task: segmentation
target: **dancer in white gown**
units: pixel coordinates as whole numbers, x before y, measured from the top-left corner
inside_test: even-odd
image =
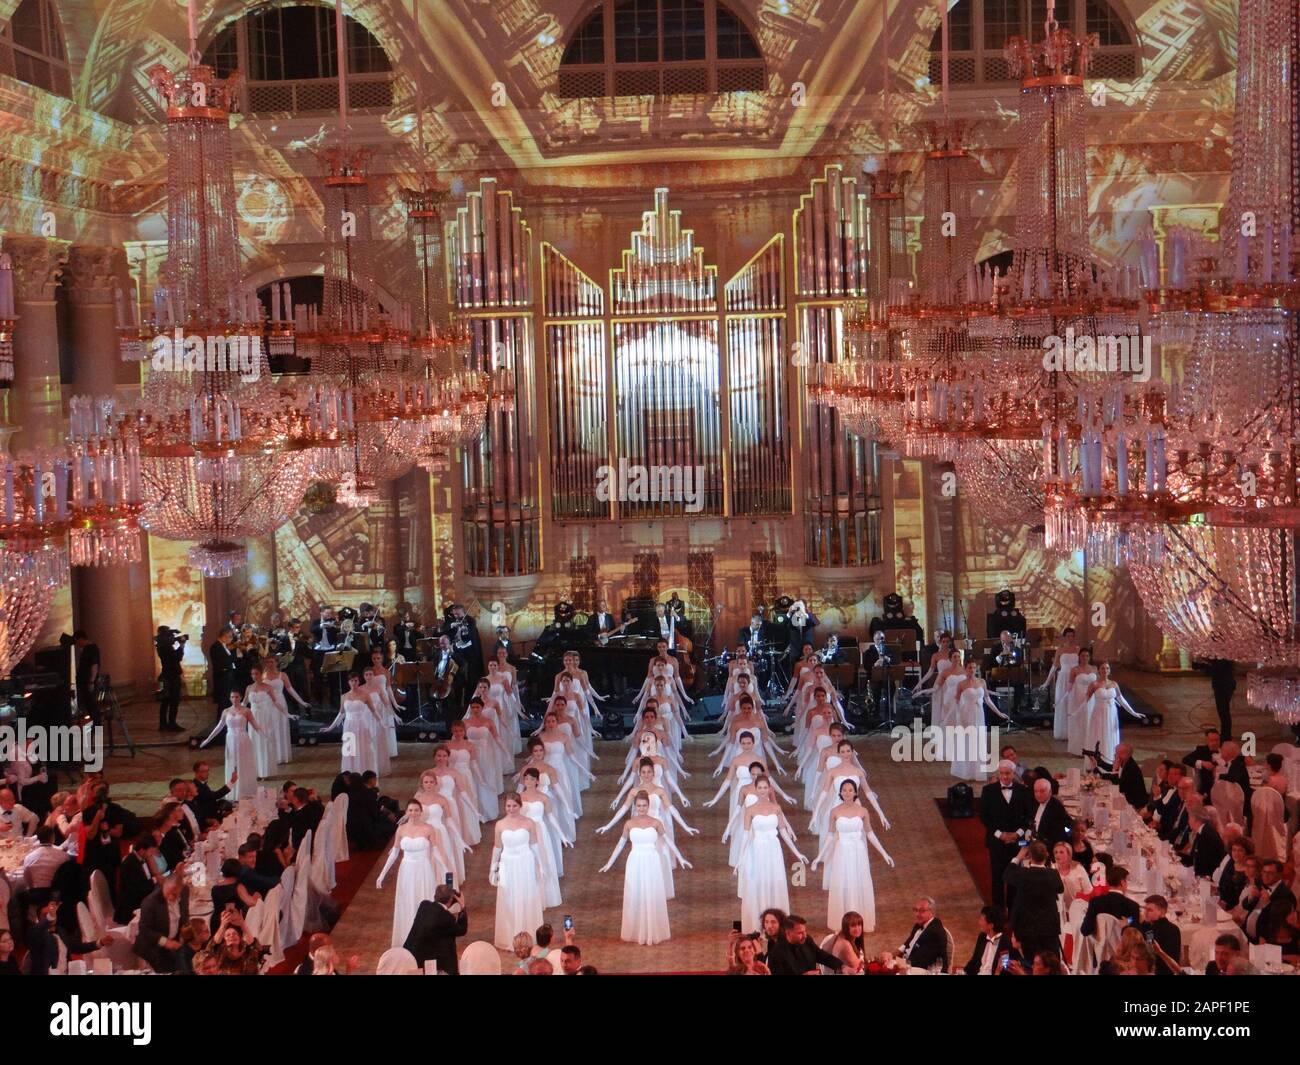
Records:
[[[301,709],[310,710],[310,704],[299,695],[287,676],[280,671],[276,659],[272,656],[267,656],[263,661],[263,682],[271,688],[273,697],[282,715],[276,719],[278,730],[276,736],[277,764],[288,764],[292,759],[292,735],[291,722],[298,717],[289,712],[286,695],[292,698]]]
[[[849,740],[841,740],[837,745],[834,753],[826,755],[825,763],[810,823],[810,830],[816,834],[823,843],[831,828],[830,813],[836,804],[845,781],[855,781],[859,792],[864,796],[876,812],[883,826],[888,830],[892,827],[879,804],[877,795],[868,785],[865,772],[859,763]]]
[[[952,677],[959,676],[961,669],[960,651],[951,651],[946,662],[934,663],[934,679],[930,688],[919,688],[914,691],[914,695],[931,694],[930,721],[936,727],[942,727],[948,724],[951,713],[946,704],[948,691],[947,680]]]
[[[517,787],[522,787],[523,775],[530,769],[536,769],[539,775],[539,790],[552,800],[552,810],[561,830],[561,841],[570,845],[576,840],[576,820],[567,791],[567,781],[561,770],[547,761],[545,745],[538,737],[530,737],[526,745],[527,757],[513,781]]]
[[[389,758],[397,758],[399,753],[397,730],[402,702],[383,663],[383,652],[377,648],[371,651],[370,660],[371,664],[367,672],[368,682],[372,689],[378,691],[384,708],[383,715]]]
[[[391,708],[383,690],[377,683],[379,675],[387,679],[382,669],[378,675],[371,669],[366,669],[363,674],[363,682],[358,692],[364,695],[374,711],[374,748],[377,764],[376,771],[381,776],[388,774],[391,768],[392,751],[396,748],[396,717]]]
[[[875,931],[875,900],[867,844],[873,846],[890,869],[895,863],[873,832],[867,810],[858,802],[858,787],[854,781],[845,780],[839,788],[839,803],[830,812],[831,831],[827,834],[825,843],[810,868],[815,871],[819,864],[825,864],[824,884],[828,893],[827,928],[838,929],[845,914],[852,911],[860,914],[867,932]]]
[[[660,848],[666,848],[682,867],[690,869],[691,865],[668,838],[661,822],[649,814],[651,802],[648,793],[637,791],[633,800],[633,816],[626,821],[618,843],[606,864],[598,872],[607,873],[629,841],[631,848],[626,864],[620,937],[622,941],[651,945],[667,940],[671,935],[667,907],[667,894]]]
[[[374,708],[364,693],[360,691],[360,678],[353,675],[348,678],[349,690],[344,693],[339,713],[334,720],[324,731],[329,732],[341,728],[343,733],[341,748],[341,771],[360,773],[377,770],[378,760],[376,754],[376,720]]]
[[[450,860],[454,876],[453,885],[459,888],[465,881],[464,853],[469,849],[462,838],[455,800],[444,795],[439,785],[438,774],[433,770],[426,770],[421,776],[420,788],[415,792],[414,799],[422,805],[426,821],[433,830],[444,852]]]
[[[615,809],[627,793],[633,789],[638,779],[640,760],[649,759],[655,767],[654,783],[669,790],[678,797],[683,808],[689,808],[691,804],[679,785],[676,771],[671,763],[659,754],[659,741],[656,734],[644,731],[638,738],[637,745],[638,756],[629,759],[628,765],[621,782],[621,789],[610,804],[610,809]]]
[[[1068,740],[1068,705],[1069,678],[1072,671],[1079,663],[1079,648],[1076,632],[1073,627],[1067,627],[1063,631],[1051,668],[1040,690],[1053,689],[1053,737],[1058,740]]]
[[[261,665],[250,668],[252,682],[245,689],[244,702],[259,727],[253,738],[258,780],[268,778],[277,762],[276,737],[281,713],[275,702],[272,688],[264,682]]]
[[[250,710],[244,706],[238,693],[232,693],[230,706],[225,710],[214,728],[199,746],[204,747],[214,739],[222,730],[226,729],[224,776],[233,802],[257,794],[256,754],[251,736],[258,731],[258,726]]]
[[[478,761],[488,785],[499,793],[502,786],[502,778],[513,772],[513,759],[500,736],[496,723],[484,711],[484,702],[476,697],[470,700],[462,722],[465,726],[467,738],[477,747],[479,757]]]
[[[456,769],[473,782],[477,799],[477,807],[484,821],[497,819],[500,811],[498,800],[501,790],[501,785],[490,786],[479,760],[479,748],[467,739],[464,720],[456,720],[450,726],[451,735],[445,746],[450,752],[452,768]]]
[[[531,932],[543,923],[543,871],[538,830],[535,822],[522,813],[522,799],[516,792],[505,795],[505,814],[496,822],[489,881],[497,890],[496,912],[493,942],[500,950],[512,950],[514,936],[521,932]]]
[[[561,728],[558,714],[553,710],[548,710],[543,719],[543,727],[535,735],[545,744],[546,760],[565,775],[567,793],[575,818],[581,817],[583,810],[580,792],[590,784],[591,776],[579,762],[577,748],[570,731]]]
[[[439,791],[455,805],[457,822],[462,839],[471,847],[481,841],[481,824],[484,819],[479,811],[477,803],[477,790],[471,777],[452,767],[452,751],[445,745],[440,745],[434,749],[434,767],[432,771],[436,777]]]
[[[744,732],[739,735],[740,752],[728,763],[721,767],[714,775],[719,775],[725,767],[726,774],[715,796],[703,804],[707,808],[712,808],[729,790],[728,816],[733,815],[737,808],[741,789],[752,782],[751,765],[756,762],[763,764],[764,773],[768,773],[766,763],[758,754],[753,733]],[[770,780],[773,790],[792,806],[795,802],[779,788],[774,780]]]
[[[1114,763],[1116,747],[1120,741],[1119,712],[1120,706],[1139,721],[1146,721],[1145,716],[1135,711],[1125,698],[1118,685],[1111,677],[1111,668],[1108,662],[1097,663],[1097,678],[1087,689],[1082,710],[1083,718],[1083,753],[1110,763]]]
[[[1070,671],[1067,690],[1067,748],[1070,754],[1082,756],[1084,749],[1084,734],[1086,726],[1084,709],[1089,688],[1097,678],[1097,673],[1090,660],[1090,652],[1086,649],[1081,649],[1078,653],[1079,663]]]
[[[983,680],[976,675],[976,663],[972,660],[965,665],[951,698],[952,715],[950,720],[953,730],[947,740],[951,745],[951,774],[961,780],[984,779],[992,765],[983,764],[980,737],[985,735],[985,709],[1004,722],[1008,718],[994,703]],[[989,751],[989,762],[999,752]],[[944,686],[951,684],[951,676]]]
[[[698,830],[687,824],[675,807],[667,790],[655,783],[656,765],[650,758],[643,758],[638,765],[638,780],[637,793],[648,794],[650,801],[650,816],[658,820],[663,825],[668,841],[675,843],[674,823],[679,824],[688,836],[698,835]],[[609,822],[595,831],[602,836],[633,809],[634,800],[630,797],[617,810]],[[666,847],[662,853],[667,898],[671,899],[676,895],[669,853]]]
[[[388,872],[400,856],[392,923],[391,946],[400,947],[404,944],[421,902],[433,899],[436,888],[451,869],[449,856],[444,853],[434,829],[425,821],[423,807],[417,800],[411,800],[407,804],[404,817],[396,832],[387,860],[376,881],[376,888],[382,890]]]
[[[524,787],[520,795],[522,813],[537,826],[543,877],[543,908],[561,907],[562,901],[559,880],[563,873],[562,843],[559,826],[552,812],[550,799],[540,790],[540,772],[535,768],[527,768],[522,775]]]
[[[757,800],[744,811],[743,839],[734,873],[738,879],[738,894],[741,901],[742,930],[757,931],[763,911],[773,908],[788,912],[790,908],[786,866],[782,852],[782,842],[786,845],[795,859],[807,865],[808,860],[797,848],[795,835],[784,813],[773,799],[770,780],[765,776],[758,776],[753,783]]]
[[[523,740],[520,728],[520,715],[518,702],[511,692],[512,674],[502,672],[498,660],[488,662],[488,693],[494,704],[498,707],[502,720],[502,728],[506,745],[512,755],[517,755],[523,751]],[[500,653],[504,656],[504,648]]]

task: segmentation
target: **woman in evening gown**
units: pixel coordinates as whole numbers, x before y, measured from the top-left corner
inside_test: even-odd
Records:
[[[294,700],[300,708],[306,710],[310,709],[310,704],[300,696],[287,676],[280,671],[277,661],[273,656],[267,656],[263,662],[263,681],[272,691],[272,696],[282,715],[277,718],[276,751],[278,764],[288,764],[292,759],[292,740],[291,721],[296,718],[289,711],[286,699],[286,694]]]
[[[687,824],[674,806],[669,792],[655,782],[656,766],[649,758],[643,758],[638,766],[639,782],[637,786],[638,793],[648,794],[650,802],[649,814],[663,825],[667,841],[675,843],[674,823],[679,824],[690,837],[698,834],[698,830]],[[666,847],[662,853],[667,896],[670,900],[676,895],[672,872],[672,864]],[[634,803],[630,797],[615,813],[608,823],[596,830],[597,834],[604,834],[629,813]]]
[[[484,819],[478,810],[476,789],[472,778],[453,768],[451,751],[443,744],[434,749],[434,767],[431,772],[436,776],[439,791],[454,804],[458,827],[462,838],[470,847],[481,841],[481,824]]]
[[[390,946],[401,947],[405,942],[421,902],[433,899],[436,888],[451,869],[450,857],[443,850],[436,833],[425,819],[423,805],[413,798],[407,804],[404,817],[398,828],[385,864],[376,881],[376,888],[382,890],[384,881],[393,864],[400,858],[394,904]]]
[[[252,734],[258,732],[258,726],[251,712],[244,706],[238,693],[232,693],[230,706],[224,711],[216,726],[199,746],[204,747],[224,729],[226,730],[225,751],[225,781],[230,790],[230,800],[235,801],[255,795],[257,790],[257,766]]]
[[[1122,694],[1118,685],[1111,677],[1111,668],[1109,662],[1101,662],[1096,666],[1097,678],[1089,687],[1085,696],[1083,708],[1083,754],[1098,756],[1107,763],[1114,763],[1115,749],[1120,740],[1119,711],[1120,706],[1138,720],[1145,721],[1145,716],[1135,711]]]
[[[250,668],[251,683],[245,688],[244,701],[259,729],[253,738],[258,780],[268,778],[277,762],[276,740],[280,711],[274,700],[272,688],[264,682],[262,669],[260,665]]]
[[[543,908],[554,908],[562,905],[559,879],[563,874],[562,845],[559,826],[552,813],[550,800],[540,789],[540,772],[535,768],[525,769],[522,776],[524,788],[520,793],[521,813],[533,821],[537,828],[543,879]]]
[[[421,776],[421,784],[413,798],[423,806],[425,821],[433,831],[440,846],[452,863],[453,886],[459,887],[465,881],[464,854],[468,849],[461,836],[455,802],[442,793],[436,772],[427,769]]]
[[[539,836],[535,822],[523,814],[521,798],[516,792],[505,795],[505,814],[496,822],[489,881],[497,890],[494,936],[493,941],[499,950],[512,950],[514,937],[521,932],[531,933],[543,923],[542,867]]]
[[[983,779],[991,767],[985,763],[983,745],[979,738],[985,735],[985,708],[1005,722],[1007,718],[992,700],[984,681],[976,675],[976,663],[972,660],[965,665],[951,702],[952,715],[949,723],[954,727],[947,740],[951,747],[951,774],[961,780]],[[998,752],[988,752],[989,762]]]
[[[343,694],[340,710],[335,719],[324,731],[329,732],[341,727],[343,734],[343,741],[341,745],[341,772],[363,773],[369,771],[378,771],[375,744],[377,723],[374,710],[366,694],[360,690],[360,678],[353,675],[348,678],[349,690]]]
[[[757,930],[763,911],[774,908],[789,912],[790,907],[786,865],[782,852],[782,842],[786,844],[794,858],[806,865],[808,860],[797,848],[794,833],[784,813],[773,799],[769,779],[763,774],[754,780],[755,801],[743,811],[743,839],[734,873],[738,878],[738,895],[741,901],[742,930]]]
[[[1079,649],[1075,628],[1067,627],[1063,631],[1061,640],[1057,648],[1053,664],[1042,686],[1043,691],[1052,687],[1053,697],[1053,737],[1058,740],[1068,740],[1068,705],[1069,678],[1072,671],[1079,663]]]
[[[605,873],[611,868],[624,848],[630,843],[631,848],[626,864],[620,937],[623,941],[651,945],[670,939],[666,889],[661,851],[665,846],[682,867],[692,868],[669,839],[660,821],[650,816],[650,797],[639,790],[633,798],[633,816],[626,821],[619,841],[609,860],[598,872]]]
[[[824,883],[828,892],[827,927],[834,929],[840,927],[844,915],[852,911],[861,915],[866,932],[875,931],[875,900],[870,868],[868,844],[875,848],[888,867],[894,868],[894,861],[885,850],[872,829],[868,813],[858,800],[858,787],[854,781],[845,780],[839,790],[840,803],[830,812],[830,828],[825,843],[810,868],[815,871],[819,864],[825,863]]]
[[[1090,688],[1097,678],[1097,673],[1090,660],[1090,652],[1086,649],[1081,649],[1078,653],[1079,663],[1070,671],[1067,690],[1068,717],[1067,722],[1067,748],[1070,754],[1081,755],[1084,751],[1084,735],[1086,723],[1084,710]]]

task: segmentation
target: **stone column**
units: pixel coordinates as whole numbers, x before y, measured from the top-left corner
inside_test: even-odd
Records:
[[[63,414],[60,380],[58,321],[54,296],[67,254],[67,243],[42,238],[9,236],[4,239],[4,250],[12,257],[17,321],[13,338],[15,371],[9,413],[10,423],[19,427],[10,448],[13,453],[56,446],[62,439]],[[37,649],[54,644],[61,633],[72,631],[71,591],[65,586],[54,594],[44,626],[34,642]]]
[[[101,649],[103,671],[112,677],[115,689],[130,695],[145,694],[156,671],[151,640],[151,610],[147,560],[131,565],[74,568],[72,583],[73,616],[77,627],[84,628]],[[71,306],[71,343],[73,354],[73,379],[69,395],[112,394],[123,376],[116,331],[115,283],[125,270],[125,259],[120,249],[97,246],[72,246],[62,280]]]

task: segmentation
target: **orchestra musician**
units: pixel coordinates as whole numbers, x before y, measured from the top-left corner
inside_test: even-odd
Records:
[[[616,621],[614,615],[610,612],[607,600],[602,599],[597,602],[597,609],[589,617],[586,623],[586,630],[593,640],[604,645],[608,638],[621,632],[631,624],[632,620],[626,620],[620,623]]]
[[[437,649],[433,657],[435,678],[433,694],[434,698],[449,705],[455,703],[458,689],[463,678],[462,663],[455,652],[451,637],[446,632],[438,637]]]
[[[994,668],[1009,669],[1023,668],[1026,662],[1024,647],[1017,645],[1016,638],[1011,631],[1005,629],[1000,633],[999,644],[988,652],[984,659],[983,672],[989,676]],[[1026,683],[1022,680],[1014,683],[1014,706],[1019,708],[1026,691]]]
[[[787,656],[792,664],[801,657],[805,646],[815,646],[814,635],[819,620],[809,611],[806,603],[802,599],[798,599],[791,605],[787,619]]]
[[[455,602],[451,607],[440,632],[450,637],[454,653],[460,662],[464,681],[467,687],[472,688],[484,675],[484,661],[480,637],[475,620],[468,617],[464,605]]]
[[[888,668],[898,663],[898,655],[886,645],[884,630],[877,630],[873,636],[872,642],[864,649],[862,659],[863,667],[871,678],[870,683],[872,702],[873,707],[880,707],[883,698],[886,703],[893,698],[894,691],[894,680],[889,676]],[[878,666],[883,667],[883,676],[877,677],[874,670]]]
[[[737,642],[745,646],[751,655],[763,644],[773,640],[772,626],[764,618],[760,607],[751,616],[749,625],[740,629]]]
[[[414,662],[417,658],[417,642],[423,634],[418,622],[414,617],[409,606],[403,606],[399,614],[399,618],[394,625],[392,640],[396,647],[396,652],[409,662]]]
[[[386,626],[382,616],[374,605],[369,603],[362,603],[359,608],[357,628],[367,636],[371,648],[386,649]]]

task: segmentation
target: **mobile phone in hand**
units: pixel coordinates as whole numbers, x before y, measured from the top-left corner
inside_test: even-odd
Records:
[[[452,887],[454,882],[454,877],[452,873],[448,872],[445,876],[445,882],[448,887]]]
[[[565,914],[563,920],[563,927],[566,932],[573,930],[573,920],[571,915]]]
[[[742,928],[742,924],[740,920],[735,920],[732,925],[733,931],[737,933],[741,932]]]

